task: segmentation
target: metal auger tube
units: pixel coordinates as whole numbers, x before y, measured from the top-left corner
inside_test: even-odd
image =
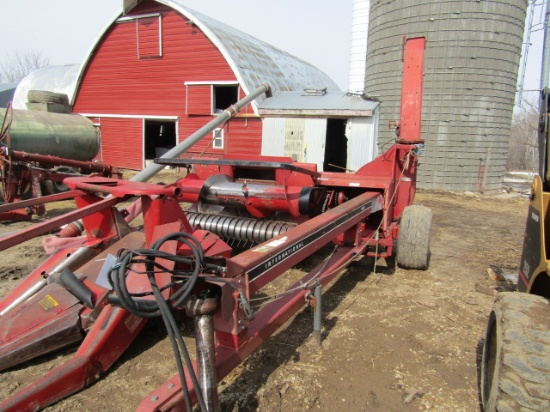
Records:
[[[227,239],[255,243],[262,243],[270,239],[295,227],[296,225],[292,223],[275,221],[261,220],[250,218],[237,217],[224,215],[213,215],[190,212],[186,212],[186,216],[189,222],[192,227],[199,227],[204,230],[214,233],[223,239]]]
[[[192,146],[199,141],[210,134],[213,130],[233,117],[244,107],[262,94],[269,92],[270,88],[268,84],[263,84],[245,97],[234,104],[219,114],[212,120],[189,136],[183,141],[164,154],[161,158],[177,158]],[[133,177],[130,181],[145,182],[162,170],[166,166],[158,164],[151,164]]]

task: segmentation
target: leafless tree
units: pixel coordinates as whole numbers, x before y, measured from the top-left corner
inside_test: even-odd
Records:
[[[49,65],[49,58],[43,56],[40,52],[25,50],[16,50],[9,54],[7,60],[0,62],[0,79],[4,82],[12,82],[16,83],[23,79],[27,75],[33,71],[40,69]]]
[[[539,114],[538,105],[533,103],[528,104],[524,104],[523,109],[515,114],[513,120],[511,128],[510,143],[506,167],[507,170],[538,171],[538,132]]]

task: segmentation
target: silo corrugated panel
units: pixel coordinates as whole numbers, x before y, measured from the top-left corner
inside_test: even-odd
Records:
[[[381,100],[379,139],[379,148],[395,137],[389,125],[392,120],[398,120],[401,89],[402,51],[402,37],[426,36],[427,40],[425,60],[422,131],[426,146],[420,161],[418,187],[428,189],[444,189],[456,191],[494,191],[500,189],[506,161],[527,4],[526,0],[477,1],[371,0],[370,20],[365,93]]]

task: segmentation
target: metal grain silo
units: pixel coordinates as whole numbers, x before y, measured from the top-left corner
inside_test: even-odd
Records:
[[[399,118],[403,36],[412,37],[423,36],[427,38],[425,61],[422,132],[426,145],[421,161],[418,187],[428,189],[444,189],[456,191],[492,191],[500,189],[506,160],[523,34],[527,0],[460,0],[371,0],[365,91],[366,95],[378,98],[381,102],[379,133],[379,146],[381,150],[394,136],[394,121]]]

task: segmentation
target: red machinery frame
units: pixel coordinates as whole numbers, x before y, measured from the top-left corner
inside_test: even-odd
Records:
[[[3,200],[4,204],[0,205],[0,221],[19,221],[31,219],[33,214],[40,216],[44,215],[46,203],[73,198],[79,193],[48,193],[44,195],[41,183],[46,181],[55,182],[63,182],[64,179],[75,175],[75,173],[68,173],[58,166],[67,169],[77,169],[82,173],[108,177],[116,176],[122,177],[116,168],[99,161],[80,161],[47,155],[43,155],[11,150],[4,146],[0,148],[0,183],[3,193]],[[24,192],[29,192],[30,199],[23,199]]]
[[[148,247],[167,234],[184,231],[193,235],[201,245],[207,262],[215,262],[218,268],[217,277],[208,272],[201,275],[205,284],[213,286],[219,293],[214,299],[197,294],[182,310],[195,318],[197,341],[203,352],[194,367],[198,371],[202,396],[208,400],[209,409],[216,410],[215,385],[301,307],[305,296],[315,296],[320,315],[321,288],[340,274],[349,263],[363,256],[390,257],[395,254],[393,245],[399,234],[399,218],[414,198],[418,154],[421,148],[418,96],[422,89],[422,60],[425,38],[408,39],[405,57],[405,72],[414,72],[404,77],[401,119],[409,119],[392,148],[353,174],[318,172],[314,165],[300,164],[285,158],[239,159],[186,159],[185,163],[195,163],[194,173],[169,186],[94,177],[65,179],[65,183],[74,191],[79,210],[0,239],[0,250],[47,231],[54,226],[81,218],[88,235],[81,245],[55,253],[0,302],[0,370],[70,343],[84,339],[74,357],[10,398],[0,402],[0,411],[23,411],[44,407],[89,385],[105,373],[139,333],[147,321],[118,306],[109,287],[101,280],[102,264],[99,260],[122,249],[138,249]],[[252,216],[261,219],[285,213],[290,221],[279,233],[244,252],[231,257],[232,249],[219,235],[192,225],[180,205],[182,201],[195,203],[198,211],[206,204],[244,209]],[[328,259],[287,289],[283,298],[269,303],[253,314],[248,303],[252,295],[290,268],[331,242],[336,247]],[[140,411],[185,410],[182,381],[175,375],[137,406]],[[126,223],[115,205],[137,196],[144,220],[144,232],[134,232]],[[254,239],[254,219],[235,217],[231,227]],[[161,251],[176,255],[189,256],[189,248],[180,242],[168,242]],[[150,287],[142,277],[129,273],[127,281],[133,291],[144,292]],[[252,183],[251,173],[273,176],[270,183]],[[159,285],[170,285],[170,274],[165,272],[156,275]],[[192,398],[196,399],[191,375],[186,371],[187,384]],[[183,160],[169,159],[157,163],[179,165]],[[269,221],[256,219],[257,224],[265,228]],[[103,199],[97,193],[109,193],[111,197]],[[318,334],[320,326],[316,324],[313,331]],[[412,107],[415,115],[406,116]]]

